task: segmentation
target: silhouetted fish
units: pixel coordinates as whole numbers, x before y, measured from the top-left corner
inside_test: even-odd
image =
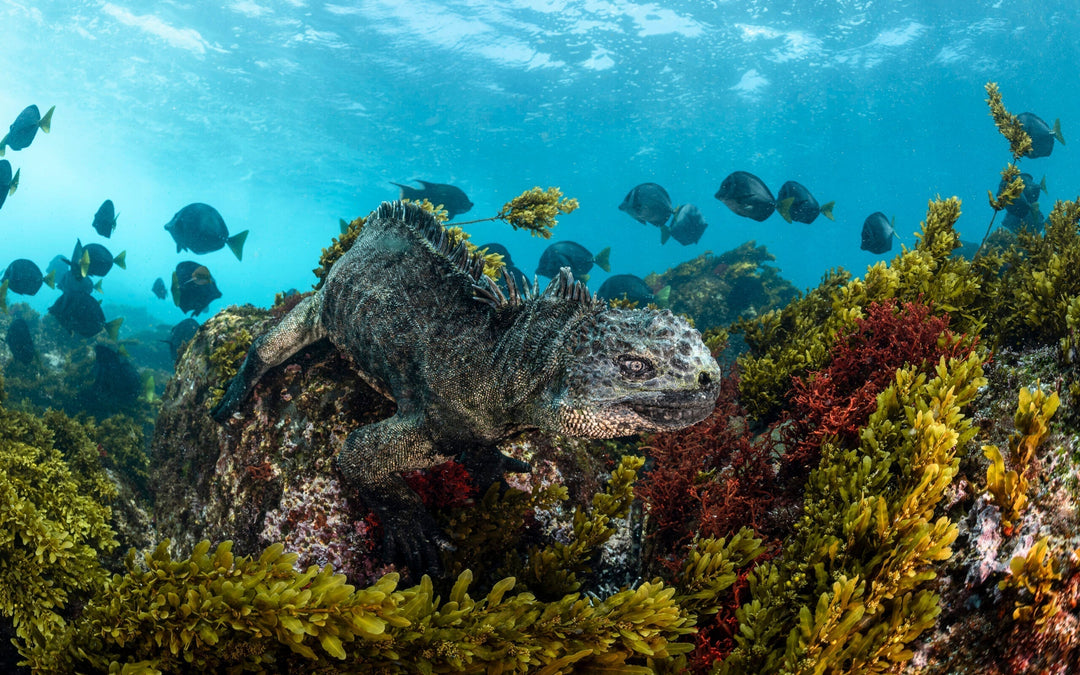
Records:
[[[174,362],[182,346],[193,337],[197,332],[200,326],[199,322],[192,318],[186,318],[172,327],[168,341]]]
[[[1064,146],[1065,142],[1062,134],[1059,119],[1055,119],[1052,130],[1046,122],[1033,113],[1026,112],[1017,115],[1018,120],[1032,140],[1032,147],[1025,156],[1032,158],[1046,157],[1052,153],[1055,139]]]
[[[657,183],[642,183],[631,189],[618,208],[628,214],[642,224],[652,224],[661,228],[667,223],[673,212],[672,202],[666,190]]]
[[[99,208],[95,214],[92,225],[95,230],[102,236],[109,239],[116,227],[118,215],[115,213],[114,204],[110,199],[106,199]]]
[[[468,212],[472,208],[473,204],[461,189],[450,184],[432,183],[421,180],[415,180],[424,187],[417,188],[393,182],[390,183],[400,188],[400,195],[401,199],[420,200],[427,199],[435,206],[441,205],[447,212],[450,219],[460,214]]]
[[[2,207],[7,197],[14,194],[18,186],[21,169],[16,171],[12,176],[11,164],[6,160],[0,160],[0,207]]]
[[[60,297],[48,310],[65,330],[78,334],[86,338],[93,337],[104,329],[112,340],[116,340],[122,317],[106,323],[104,314],[99,303],[88,293],[80,291],[63,292]]]
[[[28,323],[21,317],[17,317],[11,323],[8,328],[5,341],[11,351],[14,361],[21,363],[30,363],[35,360],[36,355]]]
[[[55,288],[54,275],[53,271],[43,277],[41,270],[33,261],[26,259],[17,259],[8,265],[0,281],[8,290],[23,295],[36,295],[43,283],[51,288]]]
[[[639,303],[639,307],[644,307],[654,300],[654,295],[650,287],[640,277],[630,274],[617,274],[609,277],[605,280],[596,293],[597,298],[608,300],[620,298]]]
[[[113,257],[110,251],[102,245],[94,243],[82,245],[79,238],[71,256],[73,270],[77,270],[83,276],[105,276],[115,264],[122,269],[126,269],[126,250]]]
[[[1004,210],[1022,220],[1037,202],[1042,192],[1046,190],[1045,175],[1040,182],[1036,183],[1032,175],[1027,173],[1021,173],[1019,176],[1024,184],[1023,192],[1011,203],[1007,205]],[[997,195],[1001,193],[1007,186],[1003,178],[999,183]]]
[[[894,233],[895,218],[891,221],[881,212],[875,212],[866,218],[863,225],[860,248],[875,254],[881,254],[891,250]]]
[[[90,294],[94,291],[102,292],[101,279],[96,284],[87,277],[82,275],[69,269],[61,274],[60,279],[56,285],[63,293],[78,292]]]
[[[1003,226],[1015,232],[1025,229],[1037,233],[1043,232],[1046,224],[1046,220],[1040,210],[1038,203],[1034,203],[1021,215],[1007,211],[1003,222]]]
[[[48,133],[51,127],[51,120],[55,107],[51,107],[44,117],[40,116],[39,108],[35,105],[31,105],[24,109],[10,126],[9,131],[0,142],[0,157],[4,156],[6,147],[17,151],[28,147],[34,139],[38,130]]]
[[[237,258],[241,261],[243,245],[248,234],[248,229],[230,237],[226,224],[218,211],[211,206],[201,203],[192,203],[182,208],[165,227],[173,237],[177,247],[175,251],[189,250],[196,254],[203,254],[218,250],[227,245]]]
[[[502,262],[507,265],[513,265],[513,263],[509,250],[501,244],[495,242],[491,242],[477,247],[478,250],[486,250],[487,254],[495,253],[502,256]]]
[[[191,312],[194,316],[206,310],[210,302],[222,296],[208,269],[204,266],[192,261],[185,261],[178,264],[172,278],[172,286],[171,290],[174,303],[184,312]]]
[[[142,382],[136,369],[127,358],[122,357],[117,351],[103,344],[96,344],[94,348],[95,352],[94,380],[88,392],[108,408],[113,409],[133,404],[143,391]]]
[[[707,225],[700,210],[695,205],[687,203],[680,206],[676,209],[670,228],[661,225],[661,244],[665,243],[670,236],[683,245],[690,245],[696,243],[706,229]]]
[[[714,196],[723,203],[737,215],[753,219],[759,222],[763,221],[771,215],[775,209],[775,199],[768,187],[757,177],[745,171],[736,171],[725,178]]]
[[[163,279],[159,277],[155,281],[152,286],[152,291],[154,295],[163,300],[165,299],[167,292]]]
[[[610,253],[610,247],[605,248],[594,256],[584,246],[572,241],[561,241],[549,245],[542,253],[536,273],[541,276],[552,278],[559,274],[560,267],[570,267],[574,276],[580,279],[587,279],[587,274],[594,263],[605,271],[610,271],[609,259]]]
[[[821,206],[806,187],[795,181],[787,181],[781,186],[777,197],[776,208],[785,221],[790,223],[794,221],[808,224],[813,222],[820,214],[824,214],[829,220],[835,220],[832,213],[835,202],[831,201]]]

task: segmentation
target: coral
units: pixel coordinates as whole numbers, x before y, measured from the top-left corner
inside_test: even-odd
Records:
[[[117,494],[97,462],[97,450],[80,425],[57,411],[40,418],[0,408],[0,617],[12,620],[16,635],[23,641],[50,641],[65,627],[64,613],[70,602],[83,596],[103,582],[104,571],[98,561],[99,553],[108,553],[116,544],[109,522],[111,513],[107,504]]]
[[[877,672],[911,659],[910,642],[933,625],[939,611],[938,596],[925,585],[934,578],[933,563],[949,558],[958,527],[947,518],[932,519],[959,465],[954,453],[975,435],[970,420],[961,413],[983,383],[980,357],[973,352],[964,359],[941,359],[932,378],[910,367],[896,371],[895,382],[878,397],[878,405],[855,448],[826,442],[820,465],[809,475],[802,515],[778,559],[757,567],[750,577],[752,599],[739,609],[738,646],[720,666],[721,673],[829,671]]]
[[[775,259],[764,247],[750,241],[720,255],[714,255],[708,251],[660,274],[652,273],[644,281],[655,291],[671,286],[667,305],[672,311],[690,316],[700,330],[724,327],[741,317],[752,317],[782,306],[799,294],[794,286],[780,277],[777,268],[764,264]]]

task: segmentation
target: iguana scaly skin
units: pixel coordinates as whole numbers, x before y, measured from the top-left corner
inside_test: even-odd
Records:
[[[407,565],[413,573],[439,569],[439,548],[449,545],[418,497],[407,485],[401,472],[433,466],[459,455],[482,489],[516,466],[496,449],[499,443],[524,430],[540,430],[575,437],[606,438],[685,427],[703,419],[713,410],[719,390],[720,369],[694,328],[668,311],[608,309],[564,268],[543,292],[518,288],[509,277],[507,294],[482,274],[484,258],[469,253],[463,244],[451,248],[444,228],[434,217],[413,204],[385,202],[368,217],[352,248],[333,265],[322,288],[298,304],[274,329],[256,339],[213,417],[221,423],[233,416],[263,374],[309,344],[326,337],[352,358],[360,374],[372,387],[397,402],[394,416],[351,432],[337,458],[337,469],[381,519],[385,535],[385,558]]]

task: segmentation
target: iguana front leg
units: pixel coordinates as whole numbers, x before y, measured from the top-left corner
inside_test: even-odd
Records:
[[[317,292],[298,303],[282,320],[279,324],[255,340],[237,374],[231,381],[221,401],[211,412],[211,416],[219,423],[223,423],[236,412],[265,372],[283,362],[301,349],[325,337],[326,331],[321,322],[322,294]]]
[[[336,459],[336,465],[346,482],[356,489],[361,498],[378,516],[384,532],[384,559],[407,566],[415,577],[425,573],[437,574],[441,569],[441,551],[453,548],[419,497],[407,484],[400,473],[438,465],[450,459],[440,453],[428,434],[423,431],[423,418],[419,415],[403,415],[399,412],[394,416],[351,432]]]

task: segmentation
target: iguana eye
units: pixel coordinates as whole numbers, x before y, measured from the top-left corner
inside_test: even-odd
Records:
[[[625,354],[616,357],[615,361],[618,366],[623,377],[630,380],[645,380],[650,379],[655,376],[656,372],[655,368],[651,362],[647,359],[640,357]]]

